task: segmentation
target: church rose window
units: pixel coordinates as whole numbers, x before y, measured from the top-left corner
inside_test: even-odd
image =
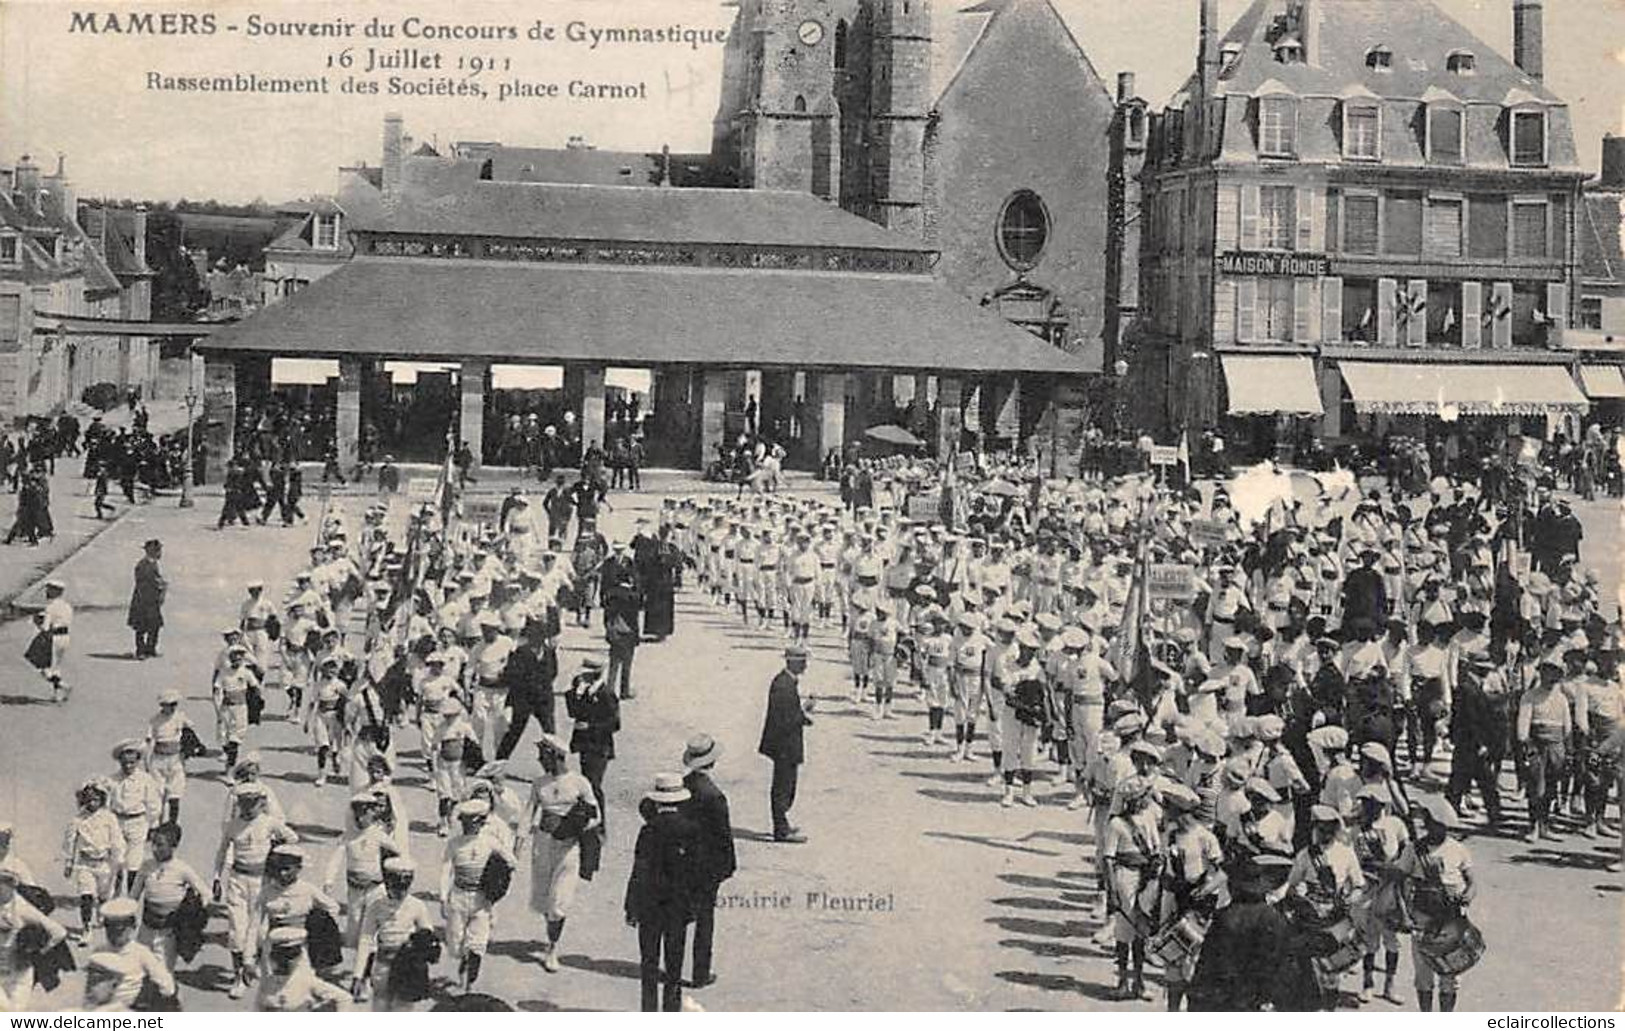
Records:
[[[1050,229],[1050,221],[1047,209],[1038,195],[1028,190],[1021,190],[1012,195],[1005,203],[999,219],[998,241],[1001,254],[1006,263],[1018,271],[1025,271],[1035,266],[1046,244]]]

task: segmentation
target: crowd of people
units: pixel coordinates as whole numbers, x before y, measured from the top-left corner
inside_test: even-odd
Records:
[[[1091,830],[1104,942],[1112,946],[1118,999],[1148,1000],[1147,965],[1159,966],[1167,1008],[1309,1010],[1401,1000],[1397,979],[1407,954],[1416,1005],[1450,1011],[1486,945],[1471,916],[1479,888],[1464,831],[1542,839],[1606,834],[1625,749],[1618,614],[1607,610],[1561,497],[1516,475],[1490,493],[1469,481],[1436,476],[1416,491],[1317,479],[1313,497],[1171,486],[1142,475],[1055,480],[1020,459],[937,466],[900,459],[860,467],[908,488],[844,492],[841,500],[776,492],[669,499],[628,538],[600,533],[601,480],[557,478],[536,512],[517,490],[482,530],[431,503],[394,528],[382,503],[353,525],[337,509],[322,521],[309,562],[278,601],[255,579],[226,625],[210,673],[210,719],[165,690],[147,726],[112,745],[113,768],[77,785],[63,843],[64,872],[79,909],[73,930],[50,914],[50,887],[15,858],[14,827],[0,827],[0,906],[11,959],[0,1005],[25,1010],[35,982],[50,987],[84,944],[87,1007],[166,1006],[178,965],[195,961],[215,904],[227,918],[228,995],[281,1011],[363,1002],[385,1011],[473,996],[512,879],[528,872],[528,911],[544,930],[539,965],[553,973],[576,898],[608,864],[625,863],[625,918],[637,927],[643,1008],[681,1008],[684,986],[709,984],[716,890],[737,867],[725,796],[707,774],[721,749],[703,734],[683,744],[637,806],[642,825],[632,856],[606,855],[606,781],[626,705],[638,697],[632,662],[638,644],[675,633],[674,595],[687,584],[754,634],[783,639],[786,664],[769,689],[760,752],[774,763],[769,802],[775,843],[809,840],[790,818],[816,705],[798,688],[815,638],[843,642],[851,706],[879,721],[900,719],[899,696],[923,703],[922,741],[947,763],[985,764],[989,806],[1064,806]],[[256,747],[262,723],[282,719],[301,727],[316,789],[346,798],[341,840],[324,854],[290,826]],[[188,769],[217,756],[230,786],[223,822],[184,811]],[[597,607],[605,646],[556,689],[565,619],[587,628]],[[36,666],[59,695],[71,607],[42,615]],[[409,815],[430,796],[440,861],[420,870]],[[540,772],[522,797],[507,769],[534,718]],[[212,867],[200,872],[175,856],[184,829],[218,837]],[[131,602],[138,649],[155,655],[161,616]],[[143,581],[161,606],[164,585],[150,541]],[[927,483],[938,492],[930,514],[906,504]],[[1510,768],[1526,811],[1515,816],[1503,775]]]

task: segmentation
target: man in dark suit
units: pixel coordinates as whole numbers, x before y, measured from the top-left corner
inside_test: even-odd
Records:
[[[164,623],[162,609],[167,592],[167,582],[162,573],[160,564],[163,546],[159,539],[150,539],[143,544],[144,556],[134,567],[134,585],[127,613],[127,624],[135,633],[134,657],[138,659],[156,657],[159,633]]]
[[[607,825],[603,779],[609,763],[614,757],[614,735],[620,730],[619,700],[605,678],[603,663],[590,659],[585,661],[565,695],[566,708],[573,721],[573,731],[570,741],[570,750],[578,754],[581,774],[591,783],[599,808],[600,818]]]
[[[554,681],[558,672],[557,654],[547,623],[531,619],[525,627],[523,643],[508,659],[500,679],[507,691],[506,698],[513,718],[497,749],[496,759],[506,759],[510,757],[521,739],[532,716],[536,718],[544,733],[555,733]]]
[[[692,796],[688,806],[701,831],[701,865],[704,872],[704,885],[695,898],[692,983],[695,988],[703,988],[715,982],[716,978],[712,965],[715,908],[720,885],[735,873],[737,865],[727,798],[709,775],[720,755],[721,747],[709,734],[699,734],[688,741],[683,758],[684,784]]]
[[[1375,548],[1367,547],[1362,550],[1362,566],[1347,573],[1343,589],[1343,627],[1350,627],[1358,621],[1369,621],[1379,626],[1384,625],[1389,615],[1386,585],[1377,567],[1382,554]]]
[[[774,761],[770,797],[774,840],[781,843],[803,843],[807,837],[789,823],[788,814],[795,800],[799,766],[804,760],[803,730],[812,723],[809,715],[813,700],[802,701],[797,682],[807,666],[807,650],[802,646],[794,645],[785,650],[785,666],[771,682],[764,724],[758,752]]]

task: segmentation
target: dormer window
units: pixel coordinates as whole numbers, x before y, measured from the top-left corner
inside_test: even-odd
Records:
[[[1296,135],[1298,107],[1296,97],[1277,95],[1261,97],[1258,102],[1258,150],[1262,156],[1291,158],[1296,156]]]
[[[1278,63],[1291,65],[1304,63],[1304,51],[1301,42],[1292,37],[1286,37],[1277,43],[1274,49],[1275,58]]]
[[[0,266],[14,266],[20,264],[20,250],[18,236],[9,235],[0,235]]]
[[[316,214],[314,218],[313,247],[322,250],[336,250],[338,245],[338,230],[339,218],[337,214],[328,215]]]
[[[1510,117],[1511,165],[1518,167],[1541,167],[1547,165],[1547,127],[1546,112],[1541,109],[1514,110]]]
[[[1242,49],[1239,43],[1233,42],[1226,42],[1221,46],[1220,55],[1221,67],[1226,70],[1239,58]]]
[[[1381,156],[1381,107],[1373,101],[1344,101],[1343,106],[1343,155],[1348,160],[1377,161]]]
[[[1393,53],[1387,46],[1376,46],[1366,53],[1366,66],[1374,71],[1387,72],[1392,71]]]
[[[1455,50],[1448,55],[1446,61],[1447,68],[1450,72],[1464,76],[1476,74],[1476,55],[1470,51],[1462,50]]]

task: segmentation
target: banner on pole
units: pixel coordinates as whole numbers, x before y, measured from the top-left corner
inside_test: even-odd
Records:
[[[1194,569],[1190,566],[1181,564],[1152,564],[1149,568],[1147,580],[1147,592],[1150,600],[1163,599],[1179,601],[1193,601],[1197,593]]]
[[[1175,446],[1153,446],[1150,450],[1150,463],[1154,466],[1173,466],[1179,463],[1179,449]]]
[[[1193,544],[1199,547],[1221,547],[1226,543],[1228,536],[1226,524],[1217,520],[1193,520],[1188,526],[1188,535]]]

